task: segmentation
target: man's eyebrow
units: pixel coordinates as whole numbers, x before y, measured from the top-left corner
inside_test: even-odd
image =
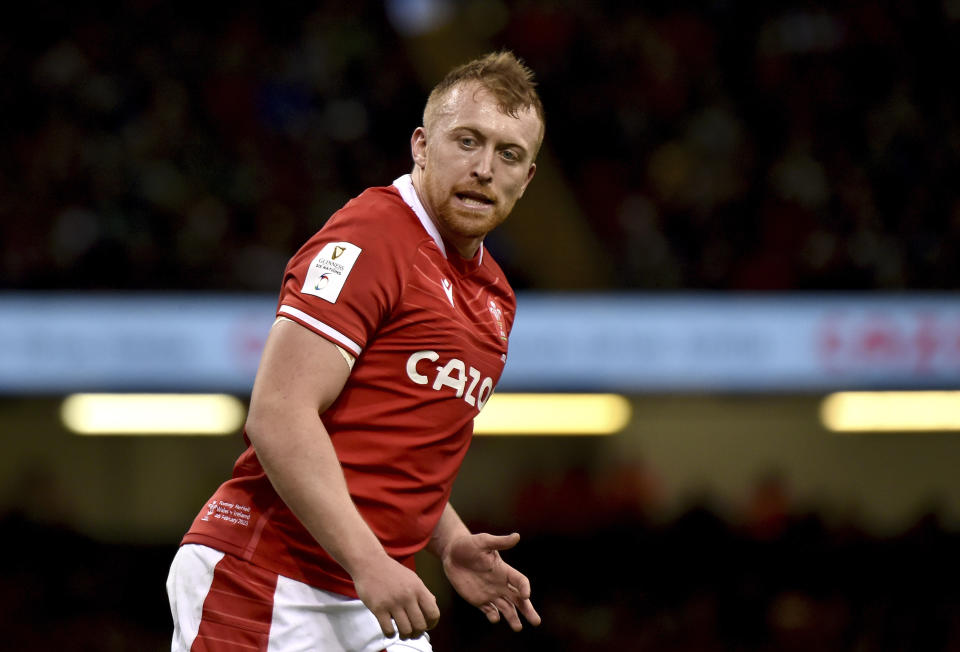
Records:
[[[450,132],[455,133],[458,131],[468,131],[479,139],[486,141],[489,139],[488,136],[478,129],[468,125],[456,125],[451,128]],[[521,150],[525,155],[528,151],[527,147],[519,143],[509,142],[499,144],[500,149],[511,148],[515,148]]]

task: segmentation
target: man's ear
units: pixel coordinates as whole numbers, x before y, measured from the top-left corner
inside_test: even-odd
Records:
[[[424,168],[426,164],[426,133],[424,127],[417,127],[414,131],[411,137],[411,154],[414,162],[417,167]]]
[[[526,179],[522,185],[520,193],[521,198],[530,182],[533,178],[536,171],[536,164],[534,163],[529,167]]]

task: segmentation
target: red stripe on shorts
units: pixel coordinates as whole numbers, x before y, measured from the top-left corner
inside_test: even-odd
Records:
[[[197,636],[191,647],[191,652],[266,652],[267,648],[272,617],[274,595],[277,583],[277,575],[229,555],[225,555],[215,568],[212,584],[203,604],[202,617]]]

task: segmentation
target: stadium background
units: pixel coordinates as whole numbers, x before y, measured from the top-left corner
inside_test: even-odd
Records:
[[[960,90],[950,64],[960,59],[960,2],[797,2],[758,7],[732,2],[597,3],[415,0],[389,2],[236,4],[136,1],[75,6],[42,0],[8,13],[0,29],[0,302],[18,292],[170,292],[274,293],[285,260],[343,201],[369,185],[383,185],[409,169],[408,140],[430,85],[450,66],[491,48],[510,47],[536,70],[549,121],[537,179],[516,213],[487,243],[521,292],[810,296],[810,292],[951,296],[960,280]],[[423,569],[445,612],[435,636],[437,650],[960,650],[960,593],[955,556],[960,528],[956,435],[841,438],[827,434],[815,418],[819,396],[806,392],[648,392],[631,394],[635,417],[627,431],[611,438],[477,438],[456,490],[458,506],[474,527],[523,532],[524,540],[508,558],[531,576],[544,627],[517,635],[491,626],[449,592],[427,558]],[[79,440],[58,424],[58,395],[12,391],[0,398],[4,458],[0,464],[0,530],[7,556],[0,572],[0,647],[13,650],[161,650],[168,646],[169,618],[162,583],[178,537],[239,452],[239,438]]]

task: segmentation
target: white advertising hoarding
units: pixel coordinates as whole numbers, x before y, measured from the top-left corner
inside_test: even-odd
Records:
[[[674,295],[610,294],[524,294],[520,295],[507,366],[498,389],[514,391],[565,390],[639,392],[697,391],[734,392],[830,391],[838,389],[960,387],[960,297],[952,295],[789,294],[769,295],[705,294]],[[221,391],[248,394],[267,332],[274,318],[275,297],[260,295],[165,294],[0,293],[0,393],[17,394],[81,391]]]

